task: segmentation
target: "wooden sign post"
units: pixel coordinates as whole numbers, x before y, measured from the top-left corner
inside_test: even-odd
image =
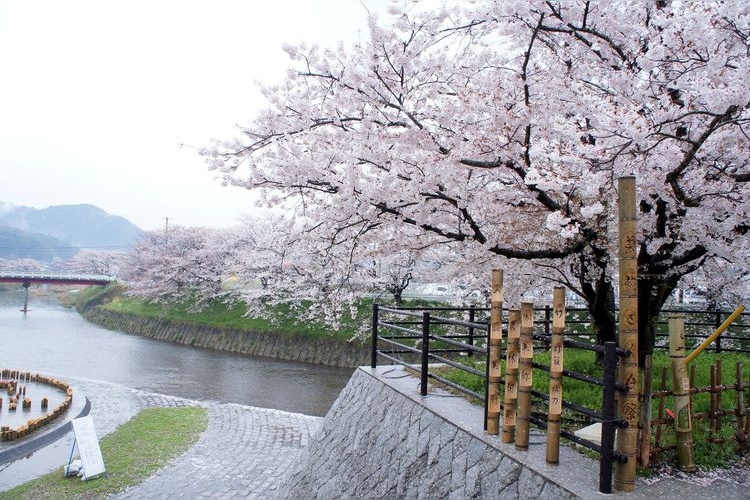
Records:
[[[513,443],[515,439],[516,416],[518,391],[518,376],[520,349],[519,345],[521,318],[521,311],[517,309],[509,311],[508,326],[508,337],[506,355],[505,389],[503,411],[503,443]]]
[[[619,346],[630,351],[631,355],[621,360],[620,371],[620,382],[628,387],[628,392],[619,396],[618,407],[620,417],[628,422],[628,428],[619,428],[617,432],[617,449],[627,457],[627,463],[617,463],[615,469],[615,489],[628,492],[635,490],[636,457],[639,413],[638,396],[638,289],[637,256],[636,192],[635,177],[620,177],[618,184],[619,194],[619,286],[620,307],[619,328]]]
[[[527,450],[529,445],[529,433],[531,410],[531,398],[533,370],[532,366],[533,350],[533,304],[525,301],[521,306],[520,348],[518,402],[518,412],[516,422],[516,430],[515,447],[520,450]]]
[[[503,276],[503,270],[496,269],[492,271],[492,285],[491,308],[490,327],[489,338],[487,404],[487,418],[486,427],[487,433],[495,435],[499,433],[500,401],[500,385],[502,376],[501,359],[502,333]]]
[[[551,356],[549,398],[547,426],[546,461],[550,464],[559,464],[559,457],[560,428],[562,408],[563,390],[562,382],[564,361],[563,357],[564,353],[565,309],[565,289],[561,287],[555,287],[553,297],[553,308],[551,348]]]

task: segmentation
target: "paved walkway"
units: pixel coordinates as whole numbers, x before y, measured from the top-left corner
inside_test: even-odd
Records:
[[[122,386],[87,380],[72,379],[73,386],[91,400],[95,425],[100,438],[126,422],[141,409],[146,407],[200,405],[209,408],[209,421],[207,429],[191,449],[141,484],[119,494],[114,498],[137,499],[209,498],[214,499],[247,498],[276,498],[283,481],[287,478],[295,460],[319,427],[322,418],[267,409],[231,404],[200,402],[144,392]],[[611,497],[624,498],[699,499],[708,498],[727,499],[750,498],[750,481],[746,467],[733,471],[724,471],[708,476],[663,479],[659,481],[641,481],[635,495],[619,493]],[[23,459],[0,466],[0,493],[56,469],[67,462],[73,442],[73,436],[71,432],[67,436]],[[608,496],[592,492],[591,498],[603,498]]]
[[[91,400],[95,427],[100,438],[116,429],[143,408],[150,407],[200,405],[209,408],[209,421],[207,429],[191,449],[146,481],[116,496],[125,499],[198,498],[272,498],[277,496],[277,489],[297,457],[319,425],[321,418],[268,409],[231,404],[200,402],[144,392],[120,386],[91,381],[72,380],[76,388]],[[24,459],[0,467],[0,491],[4,491],[66,464],[73,442],[72,433],[64,438]]]

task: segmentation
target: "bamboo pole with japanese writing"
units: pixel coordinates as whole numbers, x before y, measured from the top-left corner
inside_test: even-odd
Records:
[[[634,176],[626,176],[618,178],[619,206],[619,287],[620,306],[619,327],[619,346],[630,351],[630,356],[620,361],[620,382],[628,387],[628,392],[618,397],[618,408],[620,417],[628,422],[628,427],[617,429],[617,449],[628,458],[626,463],[616,462],[614,483],[615,489],[628,492],[635,490],[636,461],[639,411],[638,406],[638,289],[637,256],[636,187]]]
[[[676,441],[678,466],[683,472],[692,472],[696,470],[694,448],[692,434],[690,395],[690,381],[687,374],[687,368],[685,360],[685,337],[684,314],[673,314],[668,318],[669,332],[669,350],[672,368],[672,380],[673,398],[675,409],[674,425]]]
[[[495,268],[492,272],[492,284],[491,307],[488,357],[487,408],[487,420],[486,424],[487,433],[495,435],[499,433],[500,401],[500,388],[502,373],[501,363],[502,327],[503,283],[503,271]]]
[[[565,311],[565,288],[555,286],[553,294],[553,311],[551,337],[551,355],[549,395],[547,424],[546,461],[550,464],[559,464],[560,427],[561,421],[563,390],[562,382],[564,363],[564,349]]]
[[[533,304],[529,302],[522,302],[521,307],[520,348],[519,369],[518,405],[516,425],[515,447],[520,450],[527,450],[529,443],[529,432],[531,409],[532,376],[533,340]]]
[[[515,439],[515,435],[518,389],[519,349],[519,345],[521,318],[521,311],[517,309],[509,310],[508,325],[508,337],[506,353],[505,388],[503,411],[503,443],[513,443]]]

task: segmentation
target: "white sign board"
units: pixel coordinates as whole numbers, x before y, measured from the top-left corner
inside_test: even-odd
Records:
[[[105,469],[104,463],[94,425],[93,416],[89,415],[88,416],[74,419],[72,421],[73,428],[82,466],[82,479],[86,480],[104,473]]]

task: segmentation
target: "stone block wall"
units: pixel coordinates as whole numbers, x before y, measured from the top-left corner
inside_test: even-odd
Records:
[[[285,498],[542,498],[556,499],[597,496],[597,463],[570,450],[561,450],[561,466],[550,466],[545,463],[544,447],[537,444],[540,436],[532,437],[532,451],[519,453],[512,445],[503,444],[499,436],[488,436],[483,430],[483,410],[445,392],[437,391],[425,397],[419,396],[417,378],[408,375],[401,368],[381,367],[374,369],[359,367],[323,421],[315,438],[304,452],[284,490]]]
[[[360,340],[348,341],[332,338],[255,332],[236,329],[222,329],[208,326],[177,322],[164,319],[146,317],[109,310],[102,307],[94,307],[80,312],[88,321],[110,329],[166,341],[199,347],[286,360],[342,367],[353,367],[369,363],[369,344]]]

